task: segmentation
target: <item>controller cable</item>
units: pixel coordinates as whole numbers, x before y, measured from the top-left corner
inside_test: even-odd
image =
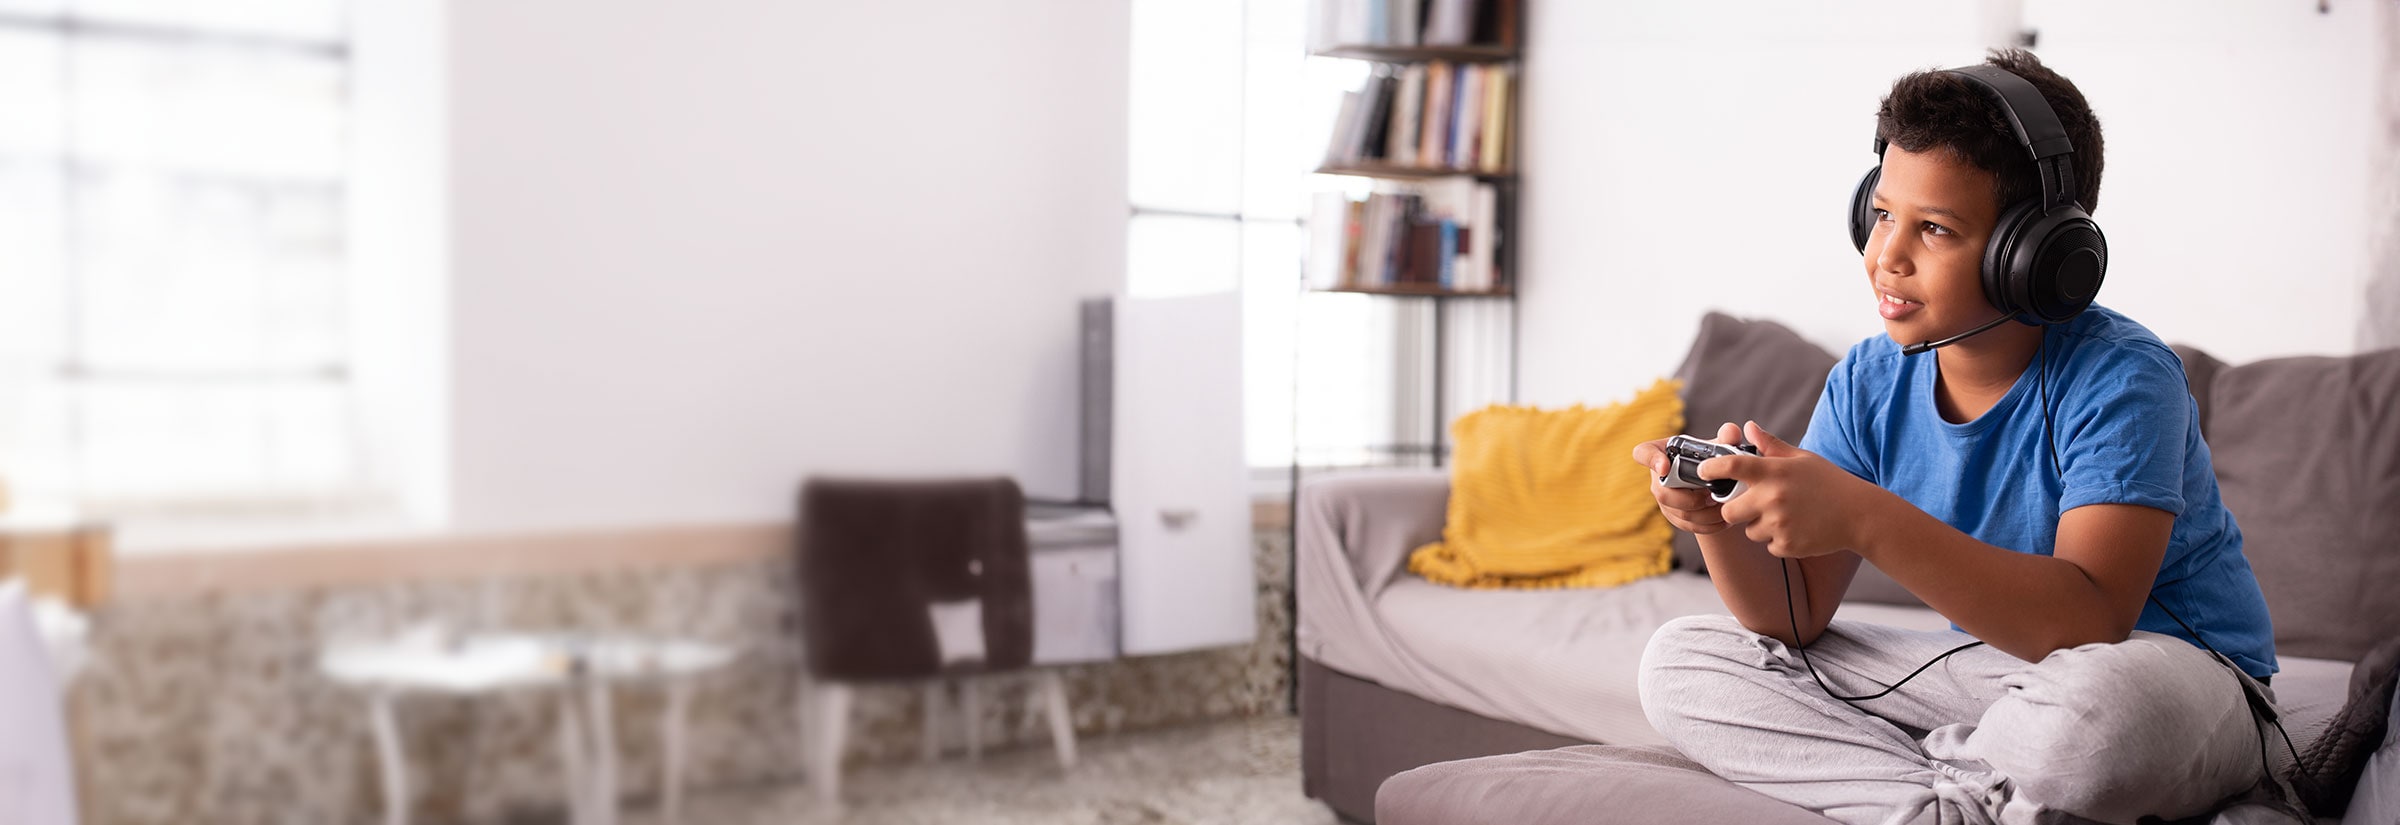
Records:
[[[2275,710],[2262,694],[2253,691],[2231,659],[2218,651],[2152,593],[2147,599],[2186,631],[2189,636],[2220,663],[2236,671],[2237,684],[2243,692],[2258,732],[2262,780],[2271,791],[2275,804],[2297,812],[2301,821],[2314,821],[2303,811],[2299,811],[2283,798],[2283,788],[2275,782],[2268,754],[2268,742],[2258,721],[2272,724],[2283,738],[2297,768],[2301,761],[2293,742]],[[1805,644],[1801,644],[1792,589],[1792,559],[1781,559],[1787,605],[1787,616],[1793,635],[1793,642],[1812,678],[1828,696],[1842,701],[1864,712],[1856,703],[1885,697],[1952,654],[1986,644],[1980,640],[1955,647],[1937,655],[1894,683],[1875,693],[1848,697],[1834,692],[1814,666]],[[2055,476],[2063,480],[2063,467],[2058,454],[2046,385],[2047,362],[2046,329],[2037,346],[2038,359],[2037,382],[2045,429],[2045,440]],[[2294,778],[2302,782],[2311,781],[2302,773],[2295,771]],[[2233,805],[2219,806],[2220,811]]]

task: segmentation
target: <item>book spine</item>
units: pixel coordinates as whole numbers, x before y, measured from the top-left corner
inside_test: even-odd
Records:
[[[1439,235],[1437,284],[1445,290],[1457,289],[1458,221],[1451,218],[1442,218],[1438,224]]]
[[[1496,173],[1505,170],[1504,159],[1506,140],[1506,125],[1509,106],[1509,92],[1511,84],[1511,67],[1494,65],[1488,73],[1483,113],[1483,125],[1479,136],[1478,168],[1483,171]]]
[[[1494,258],[1498,236],[1497,192],[1493,184],[1483,183],[1476,186],[1473,196],[1473,213],[1469,224],[1472,228],[1472,236],[1469,240],[1469,261],[1466,288],[1475,291],[1489,291],[1497,287]]]
[[[1436,60],[1427,64],[1427,93],[1422,116],[1422,127],[1416,165],[1429,168],[1443,165],[1443,152],[1447,141],[1448,121],[1453,74],[1449,62]]]
[[[1385,156],[1389,162],[1401,166],[1414,166],[1418,164],[1418,149],[1420,142],[1426,75],[1423,65],[1411,65],[1402,72],[1398,93],[1397,103]]]
[[[1360,92],[1349,91],[1344,93],[1324,156],[1324,165],[1332,166],[1346,164],[1348,160],[1349,135],[1354,131],[1358,115]]]
[[[1482,74],[1479,67],[1473,64],[1463,64],[1458,67],[1458,72],[1448,149],[1445,154],[1445,167],[1452,169],[1471,169],[1475,125],[1480,122],[1478,103],[1478,81]]]
[[[1313,194],[1308,230],[1309,241],[1306,276],[1307,287],[1311,289],[1329,289],[1341,286],[1347,237],[1346,222],[1349,201],[1341,192],[1319,192]]]

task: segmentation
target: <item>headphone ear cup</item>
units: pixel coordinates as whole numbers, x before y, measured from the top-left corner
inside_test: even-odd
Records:
[[[2107,257],[2106,239],[2095,222],[2078,206],[2069,205],[2041,215],[2029,232],[2026,245],[2018,255],[2031,261],[2024,265],[2030,271],[2026,310],[2045,323],[2063,323],[2090,307],[2104,279]]]
[[[1880,163],[1864,175],[1853,194],[1849,215],[1849,231],[1855,247],[1862,255],[1873,230],[1874,220],[1872,204],[1873,195],[1879,181],[1880,169]]]
[[[2070,205],[2042,213],[2037,199],[2028,199],[2004,211],[1986,248],[1982,276],[1987,299],[2005,314],[2030,316],[2028,323],[2058,324],[2070,320],[2090,306],[2103,280],[2107,261],[2106,240],[2096,223],[2078,206]]]
[[[2019,201],[2002,212],[1986,245],[1980,275],[1985,298],[1994,308],[2006,315],[2018,315],[2031,305],[2030,283],[2032,256],[2019,254],[2020,247],[2025,243],[2027,231],[2035,221],[2040,204],[2038,197]]]

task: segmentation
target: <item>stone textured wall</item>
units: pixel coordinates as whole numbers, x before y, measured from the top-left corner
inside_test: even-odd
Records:
[[[362,695],[327,681],[316,669],[316,653],[327,640],[379,637],[431,622],[451,631],[599,631],[689,636],[731,645],[742,653],[734,664],[695,683],[689,719],[687,789],[799,779],[797,700],[801,680],[789,625],[795,590],[789,559],[717,566],[610,571],[570,576],[400,583],[386,586],[162,598],[106,607],[93,618],[93,660],[72,691],[89,825],[172,823],[362,823],[379,821],[382,802]],[[397,707],[409,763],[416,822],[497,822],[562,804],[554,692],[527,692],[470,698],[411,695]],[[1260,613],[1258,638],[1241,647],[1072,667],[1064,671],[1078,732],[1083,735],[1280,711],[1285,701],[1288,639],[1286,533],[1279,527],[1261,532],[1254,544]],[[848,754],[852,761],[918,757],[920,690],[894,686],[861,688],[853,703]],[[660,690],[629,685],[614,694],[621,784],[628,797],[651,797],[658,787]],[[1027,701],[1029,682],[999,676],[987,690],[981,724],[987,748],[1047,744],[1047,728]]]

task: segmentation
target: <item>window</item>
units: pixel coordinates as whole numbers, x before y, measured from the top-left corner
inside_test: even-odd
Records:
[[[342,506],[364,496],[366,472],[350,375],[346,246],[350,52],[343,0],[0,0],[0,472],[19,501],[58,502],[113,515],[311,509]]]
[[[1406,413],[1395,409],[1395,399],[1405,394],[1399,331],[1424,309],[1357,295],[1303,295],[1301,278],[1308,197],[1315,190],[1347,189],[1363,196],[1367,181],[1310,175],[1324,154],[1335,100],[1366,78],[1366,65],[1306,56],[1306,0],[1136,0],[1133,6],[1127,293],[1134,295],[1171,295],[1239,289],[1244,297],[1245,433],[1249,464],[1277,480],[1296,458],[1309,464],[1356,463],[1373,445],[1394,443]]]

